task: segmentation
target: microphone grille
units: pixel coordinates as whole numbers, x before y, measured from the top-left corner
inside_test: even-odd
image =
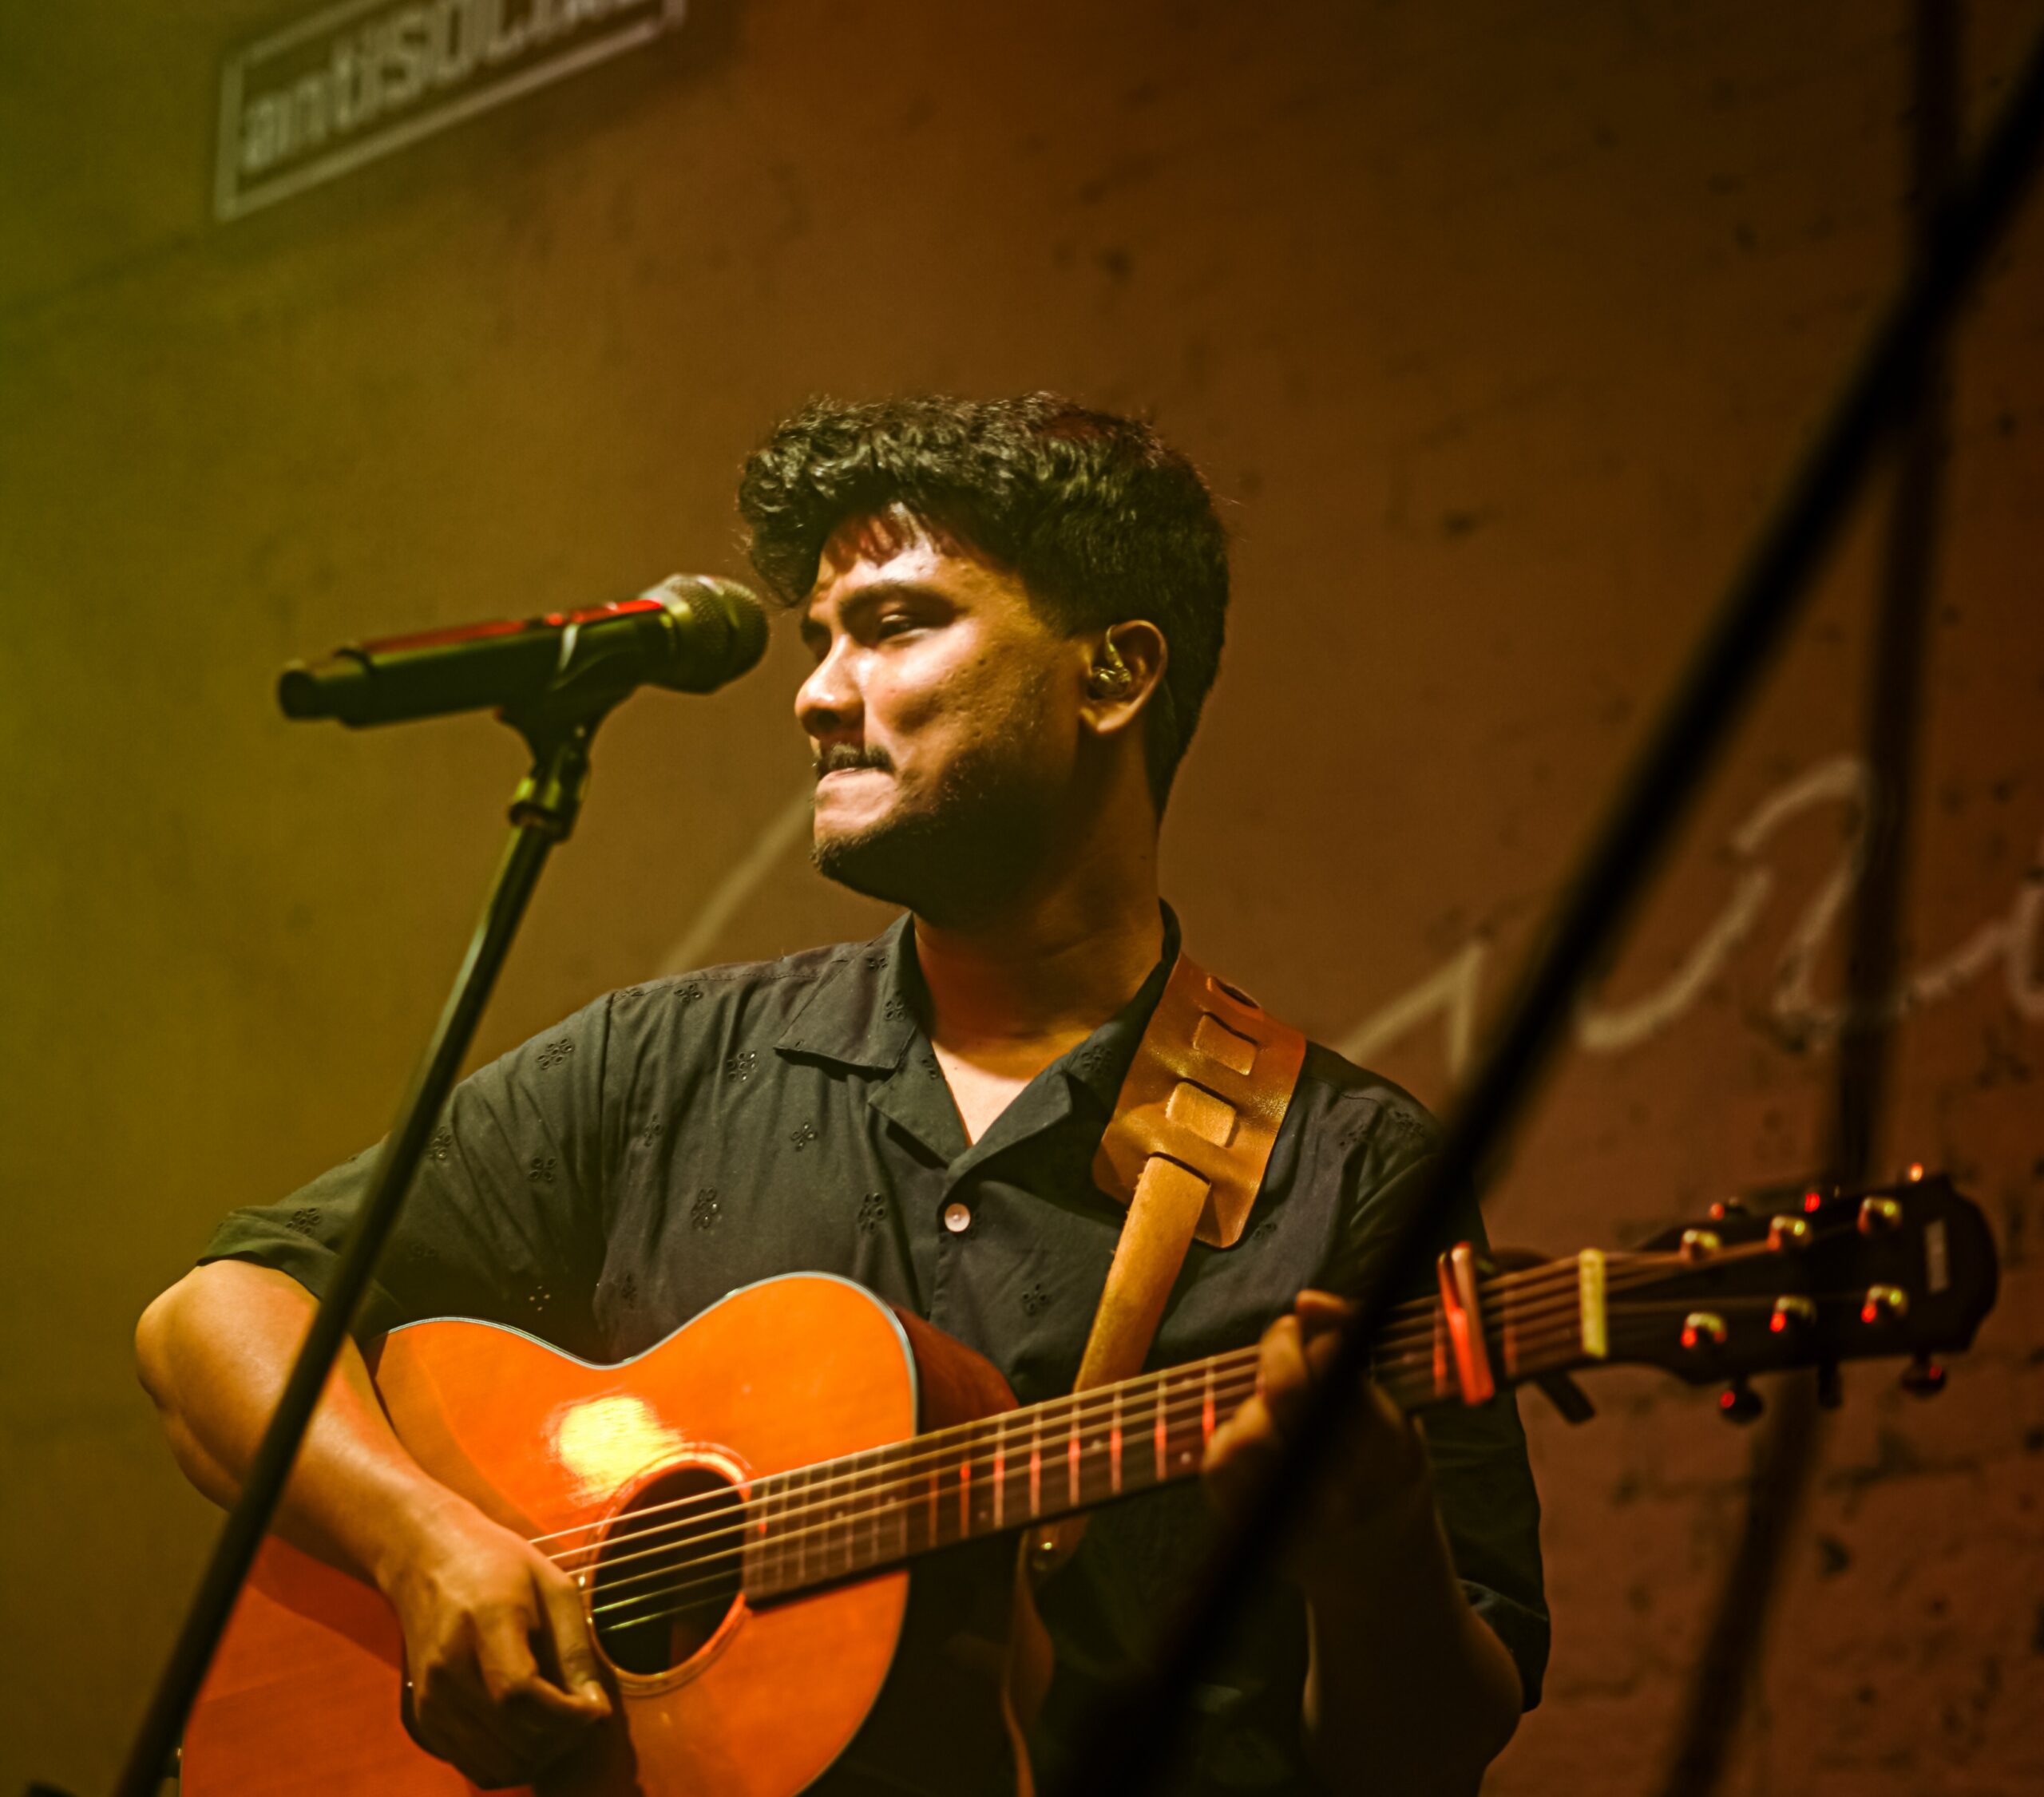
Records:
[[[768,621],[765,608],[755,594],[740,583],[716,576],[676,574],[664,579],[647,595],[660,600],[683,628],[680,640],[687,646],[677,655],[669,684],[686,691],[709,691],[747,672],[763,659],[768,641]]]

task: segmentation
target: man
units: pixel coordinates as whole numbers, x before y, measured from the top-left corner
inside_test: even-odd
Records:
[[[594,1360],[640,1352],[735,1286],[802,1268],[842,1273],[985,1352],[1026,1403],[1069,1390],[1122,1216],[1089,1170],[1178,944],[1155,873],[1159,815],[1218,666],[1228,587],[1224,536],[1198,475],[1145,428],[1042,395],[1005,402],[818,403],[785,422],[748,462],[740,493],[755,567],[798,617],[815,665],[795,698],[818,766],[814,857],[825,874],[910,913],[881,938],[616,992],[465,1082],[450,1106],[364,1312],[365,1336],[425,1315],[467,1315],[519,1324]],[[1547,1649],[1533,1493],[1511,1400],[1440,1415],[1424,1439],[1373,1390],[1297,1547],[1197,1696],[1199,1791],[1469,1792],[1536,1695]],[[1039,1598],[1059,1661],[1032,1754],[1054,1774],[1096,1697],[1143,1657],[1216,1534],[1212,1510],[1238,1510],[1298,1414],[1338,1303],[1373,1259],[1388,1211],[1424,1174],[1434,1126],[1403,1092],[1311,1047],[1242,1242],[1225,1251],[1194,1243],[1159,1334],[1152,1365],[1262,1340],[1262,1391],[1214,1435],[1206,1484],[1103,1512]],[[518,1782],[567,1749],[610,1704],[576,1593],[549,1561],[424,1474],[395,1439],[351,1348],[307,1441],[279,1523],[287,1536],[375,1584],[402,1621],[422,1738],[483,1784]],[[216,1500],[232,1497],[361,1194],[366,1156],[278,1205],[228,1217],[198,1268],[152,1305],[138,1331],[141,1368],[187,1474]],[[1468,1199],[1440,1223],[1441,1245],[1481,1233]]]

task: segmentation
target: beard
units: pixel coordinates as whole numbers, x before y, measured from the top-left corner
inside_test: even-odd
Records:
[[[1047,859],[1052,833],[1051,799],[1019,757],[1002,752],[995,739],[977,742],[952,762],[928,797],[913,807],[851,832],[815,841],[811,861],[824,877],[866,897],[902,906],[940,928],[969,928],[995,913],[1026,887]]]

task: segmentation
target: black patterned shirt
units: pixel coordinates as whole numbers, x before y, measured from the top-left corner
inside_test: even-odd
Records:
[[[1091,1179],[1094,1153],[1178,947],[1168,911],[1164,957],[1129,1005],[1022,1090],[977,1142],[969,1144],[920,1016],[923,988],[906,918],[876,940],[660,980],[612,993],[468,1078],[453,1096],[360,1315],[364,1337],[425,1317],[468,1316],[519,1327],[586,1360],[609,1363],[643,1352],[735,1288],[798,1269],[842,1274],[988,1356],[1026,1403],[1069,1391],[1124,1213]],[[1352,1289],[1381,1247],[1387,1197],[1423,1176],[1438,1127],[1408,1094],[1312,1045],[1242,1241],[1226,1251],[1193,1243],[1150,1358],[1159,1367],[1250,1344],[1303,1287]],[[1197,1485],[1181,1485],[1098,1514],[1076,1558],[1040,1593],[1060,1667],[1035,1750],[1052,1770],[1094,1696],[1138,1661],[1188,1589],[1215,1531]],[[1487,1407],[1431,1412],[1425,1428],[1438,1502],[1464,1589],[1519,1664],[1529,1705],[1537,1699],[1548,1645],[1535,1493],[1516,1410],[1508,1394]],[[1199,1791],[1305,1792],[1298,1710],[1307,1651],[1302,1602],[1273,1581],[1198,1695]],[[277,1204],[232,1213],[204,1252],[275,1267],[321,1292],[368,1183],[368,1151]],[[1438,1246],[1483,1237],[1472,1195],[1440,1219]]]

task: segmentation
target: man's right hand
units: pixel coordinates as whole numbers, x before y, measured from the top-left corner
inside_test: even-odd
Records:
[[[404,1638],[411,1731],[421,1744],[486,1789],[527,1783],[576,1746],[612,1709],[576,1585],[550,1558],[450,1493],[420,1521],[397,1534],[375,1570],[378,1585],[398,1614]]]
[[[579,1596],[573,1582],[535,1547],[424,1473],[391,1430],[359,1350],[344,1343],[275,1518],[275,1530],[300,1548],[376,1585],[402,1625],[414,1732],[422,1745],[485,1787],[524,1783],[568,1751],[612,1709]],[[160,1409],[178,1463],[201,1490],[224,1506],[234,1501],[315,1308],[311,1295],[282,1272],[225,1260],[198,1267],[152,1304],[137,1328],[138,1371]]]

